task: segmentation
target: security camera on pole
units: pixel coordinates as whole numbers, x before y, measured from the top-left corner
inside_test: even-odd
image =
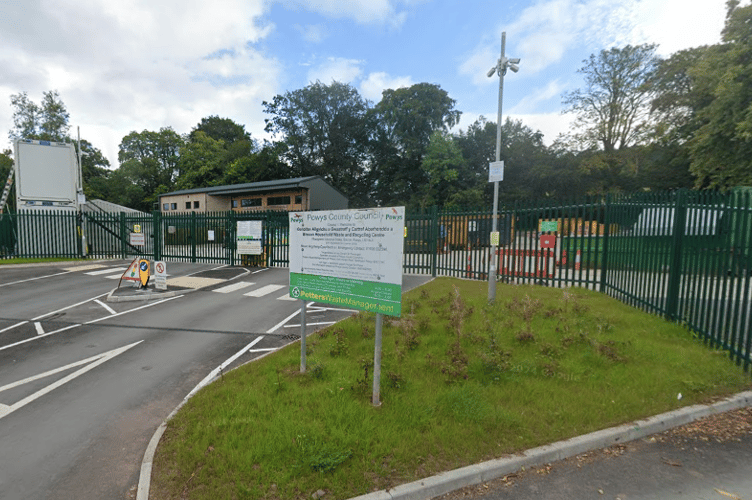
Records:
[[[502,108],[504,76],[509,68],[516,73],[519,69],[519,58],[505,58],[505,45],[506,33],[502,31],[501,40],[501,56],[496,64],[487,74],[490,79],[496,72],[500,78],[499,89],[497,126],[497,133],[495,161],[489,164],[489,182],[494,182],[493,211],[491,242],[491,259],[488,277],[489,281],[488,298],[489,303],[495,301],[496,294],[497,254],[497,248],[500,241],[499,237],[497,216],[498,212],[498,201],[499,181],[503,181],[504,163],[500,159],[501,147]]]

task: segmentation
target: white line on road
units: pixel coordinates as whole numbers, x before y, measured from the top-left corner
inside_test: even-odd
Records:
[[[222,371],[239,357],[250,349],[263,338],[263,336],[259,336],[246,346],[228,359],[218,367],[213,370],[187,395],[185,399],[188,399],[206,385],[207,385]]]
[[[315,322],[311,323],[307,322],[305,326],[318,326],[335,324],[336,322],[332,321],[334,322]],[[299,324],[292,324],[288,325],[284,325],[284,328],[295,328],[295,327],[299,328],[302,326]]]
[[[129,345],[113,350],[106,352],[99,356],[99,359],[95,360],[86,366],[47,386],[8,407],[0,410],[0,418],[4,417],[54,390],[81,375],[93,369],[120,354],[139,344],[144,341],[139,341]]]
[[[263,287],[244,294],[244,296],[255,297],[262,297],[266,295],[274,292],[280,289],[285,287],[285,285],[277,285],[273,284],[269,285]]]
[[[50,275],[43,276],[27,279],[4,284],[0,285],[0,287],[10,286],[11,285],[33,281],[56,276],[72,273],[74,271],[67,271],[63,272]]]
[[[107,316],[97,319],[86,322],[85,324],[91,324],[125,314],[136,311],[146,308],[158,305],[165,302],[179,298],[183,297],[185,295],[181,295],[173,297],[164,299],[160,301],[148,304],[143,306]]]
[[[98,304],[107,310],[111,314],[116,314],[117,312],[106,304],[101,301],[97,299],[95,299],[94,302]]]
[[[33,337],[11,344],[0,347],[0,351],[14,347],[19,345],[46,337],[60,332],[79,327],[82,325],[80,324],[74,324],[57,330]]]
[[[254,285],[256,283],[250,282],[241,281],[236,283],[219,288],[213,290],[213,292],[222,293],[229,293],[235,291]]]
[[[290,315],[282,321],[270,329],[265,333],[270,334],[274,332],[280,328],[290,320],[296,316],[300,314],[300,313],[298,310]]]
[[[45,333],[45,332],[40,322],[35,322],[34,325],[38,336],[39,335],[44,335]]]
[[[108,294],[106,293],[99,295],[81,302],[59,309],[55,311],[49,312],[31,319],[31,321],[36,321],[41,320],[44,318],[66,310],[73,308],[104,296]]]
[[[124,268],[110,268],[102,270],[93,271],[84,273],[84,274],[94,276],[111,273],[120,272],[124,271],[128,269],[127,267],[122,267]]]
[[[300,300],[290,296],[289,294],[285,294],[285,295],[278,297],[277,301],[278,300],[293,301]]]
[[[22,325],[28,323],[28,321],[22,321],[11,326],[7,327],[4,329],[0,330],[0,334],[1,333],[5,332]]]

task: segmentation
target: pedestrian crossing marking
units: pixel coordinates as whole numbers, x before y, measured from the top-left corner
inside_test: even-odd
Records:
[[[167,282],[168,287],[171,286],[177,286],[198,289],[225,282],[225,279],[205,278],[186,276],[169,279]]]
[[[268,285],[263,287],[244,294],[244,296],[257,297],[261,297],[274,292],[280,289],[285,287],[285,285],[277,285],[271,284],[273,285]]]
[[[62,268],[66,271],[72,272],[79,271],[87,271],[97,269],[101,269],[107,266],[100,264],[90,264],[92,265],[72,266],[74,267]]]
[[[236,283],[235,283],[219,288],[213,290],[214,292],[223,293],[228,293],[236,291],[253,285],[256,283],[250,282],[241,281]]]
[[[92,276],[95,276],[110,273],[126,271],[127,267],[123,267],[121,268],[111,268],[100,270],[88,272],[84,273],[84,274]]]
[[[295,301],[300,300],[290,296],[289,294],[286,294],[278,298],[278,300]]]

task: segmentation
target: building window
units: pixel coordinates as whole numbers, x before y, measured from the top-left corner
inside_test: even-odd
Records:
[[[237,200],[233,200],[235,199],[231,200],[231,208],[237,208],[238,206]]]
[[[185,203],[186,206],[185,207],[186,209],[190,209],[191,207],[191,202],[189,201]]]
[[[193,207],[194,209],[198,209],[200,205],[200,202],[198,201],[194,201],[193,203]]]
[[[241,205],[243,208],[252,207],[258,207],[262,206],[262,199],[260,198],[253,198],[249,199],[242,199],[241,201]]]
[[[177,210],[177,203],[171,203],[171,210]]]
[[[163,206],[163,211],[168,211],[169,209],[169,203],[164,203]]]
[[[267,205],[271,206],[276,205],[289,205],[290,203],[291,197],[289,196],[279,196],[275,197],[268,197],[267,200]]]
[[[295,204],[300,205],[302,204],[302,195],[296,195],[295,198]]]

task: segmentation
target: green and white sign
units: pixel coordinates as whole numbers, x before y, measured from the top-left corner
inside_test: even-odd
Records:
[[[404,206],[372,209],[305,212],[290,212],[290,296],[299,299],[331,304],[346,308],[369,311],[394,316],[401,316],[401,294],[404,233]]]

